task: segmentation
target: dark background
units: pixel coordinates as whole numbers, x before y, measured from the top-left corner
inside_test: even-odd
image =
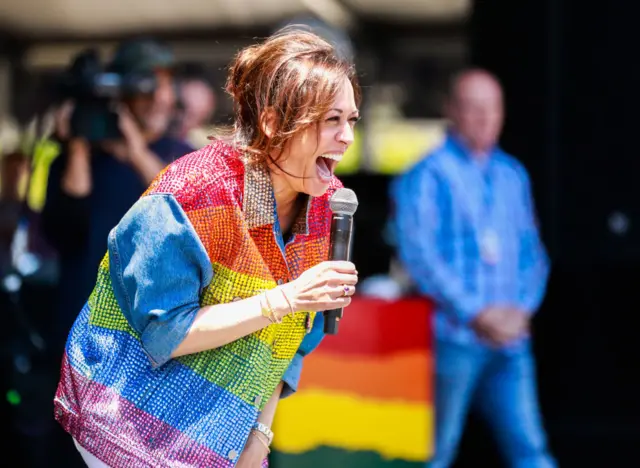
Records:
[[[507,98],[507,123],[503,137],[503,146],[522,160],[531,172],[544,239],[551,252],[553,266],[548,295],[534,324],[542,404],[553,449],[563,467],[637,467],[640,437],[640,386],[637,377],[640,349],[637,343],[637,314],[640,273],[640,185],[637,180],[639,164],[637,146],[640,70],[636,56],[638,4],[622,0],[587,2],[575,0],[495,0],[476,3],[470,24],[469,37],[472,63],[491,69],[502,78]],[[493,466],[491,444],[476,424],[465,439],[459,466],[479,466],[478,460],[487,461],[486,466]],[[627,219],[627,229],[611,230],[610,222],[617,212]]]

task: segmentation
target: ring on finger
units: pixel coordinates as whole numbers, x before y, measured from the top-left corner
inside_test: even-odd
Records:
[[[347,285],[345,285],[343,289],[343,297],[347,297],[348,296],[350,291],[350,287]]]

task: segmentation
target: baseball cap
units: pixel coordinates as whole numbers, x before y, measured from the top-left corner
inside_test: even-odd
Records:
[[[151,72],[158,68],[172,68],[175,64],[175,57],[169,46],[157,40],[148,38],[141,38],[137,39],[133,39],[122,42],[117,48],[109,68],[110,72],[121,73],[130,73]]]

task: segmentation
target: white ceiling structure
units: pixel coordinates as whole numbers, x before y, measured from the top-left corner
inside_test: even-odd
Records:
[[[462,18],[469,12],[471,0],[99,0],[0,0],[0,29],[5,29],[24,36],[36,38],[57,37],[86,37],[137,33],[141,31],[171,31],[195,28],[202,30],[208,28],[268,25],[294,16],[311,12],[336,25],[348,27],[352,23],[354,15],[383,18],[388,21],[404,22],[429,21],[454,21]]]

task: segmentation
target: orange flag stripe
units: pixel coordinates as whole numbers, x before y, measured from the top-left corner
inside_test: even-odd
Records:
[[[429,351],[409,351],[385,356],[346,356],[328,353],[313,353],[306,357],[300,383],[300,390],[320,389],[352,394],[375,399],[433,403],[433,390],[430,383],[433,369],[433,358]]]

